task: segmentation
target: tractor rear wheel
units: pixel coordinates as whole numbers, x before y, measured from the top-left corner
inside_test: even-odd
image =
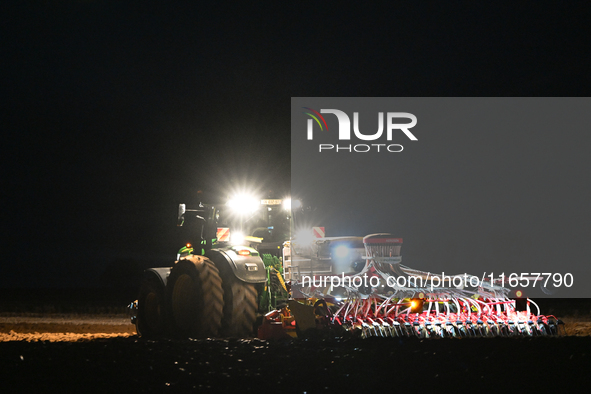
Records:
[[[177,263],[172,269],[167,284],[167,297],[171,314],[173,334],[178,336],[200,338],[218,336],[223,314],[224,299],[221,279],[218,270],[210,259],[200,256],[191,255]]]
[[[153,339],[162,336],[165,330],[165,316],[164,293],[165,289],[163,283],[156,278],[147,278],[142,281],[138,298],[138,311],[136,327],[139,336],[149,339]]]

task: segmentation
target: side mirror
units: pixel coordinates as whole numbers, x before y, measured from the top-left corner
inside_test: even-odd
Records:
[[[184,204],[179,204],[178,212],[177,225],[178,226],[182,226],[184,222],[184,215],[186,211],[186,205]]]

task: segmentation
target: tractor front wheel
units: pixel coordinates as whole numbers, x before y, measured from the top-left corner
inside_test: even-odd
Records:
[[[172,269],[167,284],[167,297],[171,313],[173,333],[177,336],[200,338],[217,336],[220,330],[224,305],[224,292],[218,270],[210,259],[200,256],[191,255],[177,263]]]
[[[224,292],[224,303],[221,335],[229,337],[238,337],[240,338],[256,336],[255,331],[255,324],[257,316],[258,306],[258,292],[255,284],[246,282],[237,278],[227,257],[220,251],[212,250],[209,256],[216,266],[222,279],[222,284]]]
[[[223,280],[224,294],[224,309],[223,332],[224,336],[237,337],[250,337],[254,336],[254,327],[256,318],[257,306],[257,292],[254,284],[246,283],[239,280],[230,272],[229,275],[224,276]]]

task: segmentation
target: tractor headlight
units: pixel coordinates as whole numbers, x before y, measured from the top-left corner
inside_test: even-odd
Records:
[[[232,232],[230,238],[230,243],[236,245],[241,245],[245,243],[245,236],[242,232],[236,231],[237,232]]]
[[[283,200],[283,208],[286,210],[297,209],[301,207],[301,201],[296,199],[297,200],[292,200],[291,198],[287,198]]]

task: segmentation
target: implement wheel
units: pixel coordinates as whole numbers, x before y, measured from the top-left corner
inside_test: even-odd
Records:
[[[136,327],[139,336],[149,339],[161,337],[164,333],[165,329],[165,316],[164,293],[165,289],[163,283],[156,278],[152,277],[143,280],[140,286],[140,290],[138,298],[138,313]]]
[[[180,261],[173,267],[167,282],[167,297],[171,313],[172,327],[173,332],[176,336],[197,338],[212,337],[218,336],[221,325],[224,301],[222,283],[217,269],[212,261],[202,256],[195,256],[191,255]]]

